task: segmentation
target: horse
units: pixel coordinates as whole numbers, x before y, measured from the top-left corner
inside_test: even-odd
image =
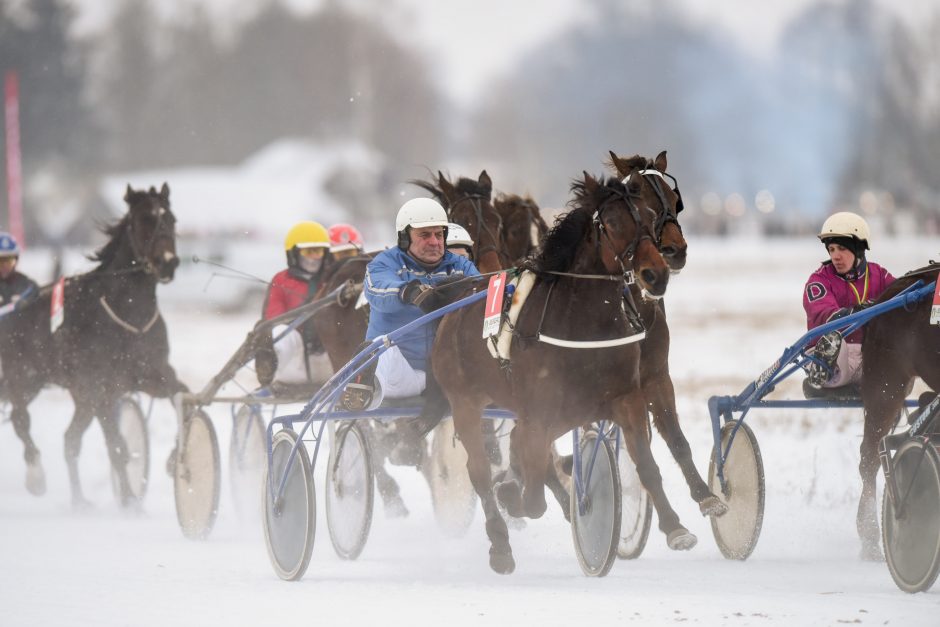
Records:
[[[629,270],[651,298],[664,295],[670,273],[652,238],[653,211],[660,203],[653,190],[636,172],[624,181],[614,178],[603,181],[586,174],[572,184],[571,210],[559,218],[544,240],[541,252],[527,263],[536,280],[514,326],[511,362],[508,371],[492,358],[479,336],[484,302],[445,315],[432,348],[432,368],[452,407],[456,430],[468,454],[468,473],[482,503],[490,546],[490,567],[498,573],[511,573],[515,568],[506,525],[498,509],[501,503],[512,516],[540,517],[546,509],[544,486],[554,473],[550,452],[552,440],[593,420],[612,420],[622,428],[627,450],[636,464],[643,485],[651,495],[670,548],[689,549],[695,539],[682,525],[663,492],[661,476],[649,449],[646,403],[640,383],[640,346],[630,337],[638,334],[633,317],[625,311],[624,296]],[[515,412],[517,419],[510,438],[511,473],[522,479],[503,481],[494,495],[490,466],[484,448],[481,413],[491,402]],[[611,339],[611,346],[580,350],[548,343],[547,334],[572,343]]]
[[[663,300],[641,299],[635,284],[631,288],[638,303],[639,313],[646,327],[646,337],[641,344],[640,378],[642,387],[654,425],[666,442],[671,454],[678,464],[689,487],[691,496],[698,505],[703,515],[721,516],[728,508],[710,490],[695,466],[690,447],[680,425],[676,408],[675,393],[669,370],[668,360],[670,337]],[[638,155],[624,159],[611,150],[609,165],[615,169],[620,177],[638,175],[637,180],[651,187],[659,201],[653,231],[654,241],[673,274],[677,273],[686,265],[687,245],[678,222],[678,213],[682,207],[677,185],[673,190],[666,184],[667,166],[666,151],[662,151],[653,161]]]
[[[548,231],[548,226],[541,214],[540,208],[530,196],[522,196],[502,193],[497,195],[493,203],[494,207],[501,216],[503,228],[503,248],[506,258],[512,263],[518,263],[535,252],[541,240]]]
[[[83,496],[78,470],[81,437],[96,415],[104,433],[110,462],[119,479],[121,503],[126,506],[136,502],[126,475],[127,449],[113,414],[119,398],[127,392],[142,391],[154,397],[168,397],[187,389],[168,362],[169,350],[166,327],[157,305],[156,285],[171,281],[179,262],[175,247],[175,218],[170,207],[168,184],[164,183],[161,190],[134,190],[128,185],[124,198],[129,210],[119,221],[103,229],[110,240],[89,258],[99,265],[87,273],[65,279],[61,325],[51,326],[58,319],[50,314],[53,286],[44,287],[35,301],[3,319],[0,329],[0,354],[6,367],[4,372],[14,430],[23,443],[27,472],[26,488],[35,496],[45,493],[45,478],[40,453],[31,437],[28,405],[49,382],[67,388],[74,402],[75,412],[65,435],[65,454],[70,482],[72,505],[80,509],[91,504]]]
[[[929,324],[932,300],[925,299],[909,309],[900,308],[889,311],[874,318],[866,324],[862,345],[862,378],[861,395],[864,408],[864,434],[860,449],[859,471],[862,479],[862,488],[856,518],[857,529],[861,542],[861,555],[863,559],[882,560],[876,501],[876,477],[880,464],[878,450],[881,439],[891,431],[901,410],[914,377],[919,377],[934,391],[940,391],[940,326]],[[907,273],[889,286],[876,302],[884,302],[919,280],[929,283],[938,279],[940,264],[932,262],[930,266]]]
[[[484,169],[476,180],[460,176],[456,183],[452,183],[439,170],[436,183],[415,179],[409,182],[431,193],[446,209],[449,220],[464,227],[473,239],[473,261],[481,273],[495,272],[510,265],[511,259],[507,256],[503,240],[503,223],[501,215],[492,205],[492,181]]]

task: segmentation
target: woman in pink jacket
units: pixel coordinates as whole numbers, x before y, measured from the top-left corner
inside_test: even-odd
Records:
[[[863,309],[875,301],[894,280],[893,276],[881,266],[866,259],[865,251],[869,249],[869,227],[864,219],[852,212],[840,212],[832,215],[825,221],[818,237],[824,245],[829,257],[809,278],[804,288],[803,303],[807,318],[807,328],[811,329]],[[826,334],[817,341],[814,355],[826,365],[811,364],[808,369],[808,384],[813,389],[840,387],[859,382],[861,375],[861,345],[863,328],[844,338],[837,330]]]

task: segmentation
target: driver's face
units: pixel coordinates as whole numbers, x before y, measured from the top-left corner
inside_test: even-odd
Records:
[[[17,262],[17,257],[0,257],[0,279],[6,279],[14,272]]]
[[[408,251],[413,257],[422,262],[428,264],[435,264],[441,261],[444,255],[445,249],[445,242],[444,229],[441,225],[428,227],[414,228],[410,230],[410,243]]]

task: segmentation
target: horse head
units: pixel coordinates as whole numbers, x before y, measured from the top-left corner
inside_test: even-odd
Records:
[[[687,244],[678,221],[678,214],[683,208],[681,196],[674,178],[666,172],[667,164],[666,151],[662,151],[653,161],[641,156],[621,157],[611,151],[609,165],[624,179],[638,172],[642,179],[652,190],[656,196],[657,202],[649,206],[656,214],[654,234],[656,244],[672,272],[678,273],[685,265],[687,257]],[[664,182],[667,176],[673,181],[672,188]]]
[[[592,228],[587,239],[588,247],[593,247],[606,272],[613,274],[620,274],[633,269],[636,282],[641,288],[645,296],[657,299],[664,295],[668,282],[669,268],[654,242],[655,212],[650,209],[659,201],[652,187],[643,181],[644,175],[635,173],[623,180],[611,178],[606,181],[595,179],[585,171],[583,180],[575,182],[572,187],[575,197],[572,202],[575,208],[591,215]]]
[[[504,249],[506,254],[511,262],[517,262],[533,253],[548,230],[548,226],[542,217],[538,206],[530,196],[523,197],[515,194],[499,194],[493,205],[502,216]]]
[[[484,169],[476,180],[461,176],[454,184],[439,171],[436,184],[414,179],[410,182],[432,193],[446,210],[450,220],[464,227],[474,241],[473,250],[474,263],[481,272],[485,273],[499,270],[504,267],[504,250],[502,238],[503,228],[502,218],[491,203],[492,191],[492,181]]]
[[[169,187],[165,182],[158,192],[152,185],[147,191],[132,189],[128,184],[124,198],[128,206],[128,213],[122,221],[133,258],[132,265],[142,267],[145,272],[152,275],[161,283],[169,282],[173,277],[179,262],[176,252],[175,229],[176,219],[170,208]]]

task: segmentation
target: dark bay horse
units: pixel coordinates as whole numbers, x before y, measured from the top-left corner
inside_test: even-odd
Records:
[[[464,227],[474,241],[473,252],[474,263],[481,273],[493,272],[509,266],[512,260],[507,256],[503,241],[503,224],[501,215],[492,205],[492,181],[484,169],[476,180],[460,176],[454,184],[439,171],[436,183],[413,179],[409,182],[431,193],[445,209],[450,220]]]
[[[457,432],[468,454],[468,472],[483,506],[490,543],[490,565],[497,573],[511,573],[515,567],[505,522],[500,515],[493,489],[490,465],[484,447],[481,413],[491,402],[516,412],[517,420],[511,436],[511,466],[523,482],[514,489],[511,482],[501,483],[500,500],[512,516],[540,517],[546,509],[544,487],[554,470],[550,458],[551,443],[562,434],[595,420],[612,420],[622,428],[626,447],[637,466],[644,487],[651,495],[670,548],[690,548],[690,536],[669,504],[662,487],[662,479],[649,448],[646,403],[640,383],[640,345],[629,338],[637,334],[623,307],[627,271],[632,270],[645,291],[655,298],[664,294],[670,273],[652,238],[653,212],[660,204],[652,188],[635,173],[623,182],[616,178],[602,182],[586,174],[572,185],[571,211],[559,218],[544,241],[542,250],[528,265],[537,278],[515,324],[510,370],[506,371],[490,355],[480,337],[483,302],[444,316],[431,354],[434,371],[451,404]],[[602,340],[612,341],[608,347],[583,349],[551,344],[541,338],[548,335],[575,343]]]
[[[653,422],[682,471],[693,498],[704,515],[723,515],[728,509],[710,490],[695,466],[690,447],[680,425],[676,408],[675,393],[668,366],[670,337],[663,300],[640,299],[639,289],[634,285],[631,289],[638,304],[638,309],[646,327],[646,338],[642,341],[640,366],[641,384]],[[649,186],[659,201],[659,206],[654,206],[654,241],[674,274],[682,269],[686,262],[687,245],[678,222],[678,214],[681,209],[681,198],[676,190],[666,184],[667,168],[666,151],[661,152],[653,161],[638,155],[625,159],[610,151],[610,164],[621,177],[634,177],[644,185]]]
[[[126,473],[127,450],[113,415],[119,398],[127,392],[142,391],[154,397],[167,397],[186,390],[168,362],[169,350],[166,327],[157,307],[156,284],[170,282],[179,263],[175,249],[175,218],[170,208],[168,185],[164,184],[161,190],[135,191],[128,186],[124,198],[129,210],[121,220],[104,230],[111,239],[90,258],[100,264],[88,273],[64,279],[64,319],[54,331],[50,322],[51,287],[42,288],[39,299],[3,319],[0,325],[0,354],[5,365],[4,376],[12,408],[11,417],[16,433],[24,443],[28,491],[38,495],[45,492],[45,479],[39,452],[30,435],[30,417],[26,407],[48,382],[68,388],[76,409],[65,435],[65,455],[69,473],[73,507],[86,506],[77,469],[82,435],[96,415],[103,429],[111,464],[119,478],[123,505],[134,501]]]
[[[522,196],[515,194],[498,194],[493,203],[495,208],[502,218],[502,238],[505,257],[512,264],[518,263],[536,251],[542,239],[548,231],[548,226],[541,214],[540,208],[530,196]]]
[[[857,528],[862,544],[862,557],[866,559],[882,559],[876,501],[876,477],[880,466],[878,448],[881,439],[890,432],[900,412],[913,377],[920,377],[935,393],[940,390],[940,326],[929,324],[932,301],[928,297],[910,309],[898,308],[876,317],[866,325],[862,346],[863,383],[861,387],[865,418],[863,440],[860,447],[860,472],[862,480],[862,489],[857,514]],[[926,284],[938,280],[940,265],[932,262],[930,266],[910,272],[895,281],[876,302],[884,302],[920,279]]]

